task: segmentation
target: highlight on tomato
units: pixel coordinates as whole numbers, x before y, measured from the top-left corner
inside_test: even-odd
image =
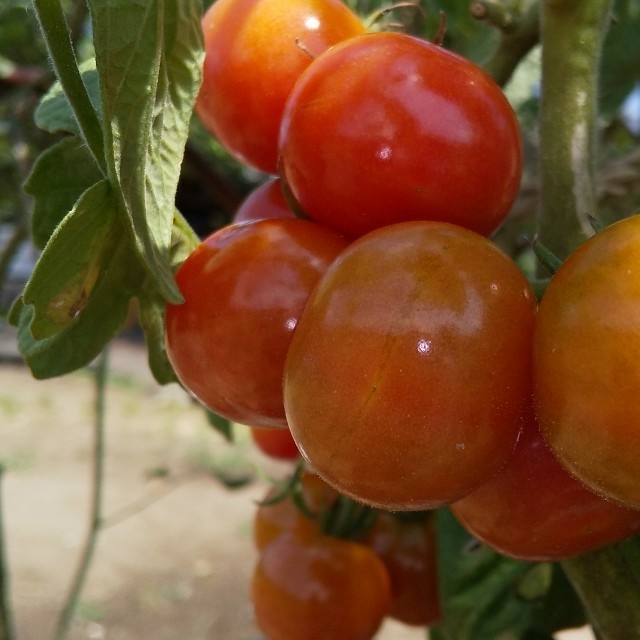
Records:
[[[608,498],[640,509],[640,393],[640,335],[638,331],[638,310],[640,306],[640,280],[637,275],[640,258],[640,216],[633,216],[610,226],[595,235],[568,257],[553,277],[542,298],[536,326],[533,358],[536,408],[541,427],[553,452],[567,469],[590,488]]]
[[[379,227],[408,220],[436,220],[457,224],[488,236],[503,222],[519,190],[522,166],[522,146],[518,120],[499,86],[479,66],[443,48],[415,37],[399,33],[382,32],[363,35],[341,42],[314,60],[298,79],[287,101],[280,131],[280,174],[300,209],[309,217],[354,238]]]
[[[607,500],[591,491],[569,474],[553,455],[544,441],[532,409],[531,409],[513,455],[504,467],[486,483],[450,507],[457,519],[476,538],[504,555],[531,561],[556,560],[572,557],[627,538],[640,531],[640,510],[634,510]]]
[[[440,222],[413,222],[383,227],[353,242],[325,272],[311,295],[299,321],[288,352],[284,370],[284,398],[288,422],[301,453],[315,471],[340,492],[366,504],[388,510],[427,510],[458,500],[490,478],[512,455],[530,393],[530,361],[536,301],[528,281],[513,261],[485,237],[460,227]]]
[[[281,180],[277,178],[272,178],[267,180],[262,184],[255,188],[241,203],[232,218],[232,223],[238,223],[270,218],[295,217],[294,213],[288,204],[282,188]]]
[[[203,124],[231,154],[243,162],[265,172],[273,174],[277,172],[277,149],[279,128],[286,99],[298,77],[315,57],[339,41],[364,33],[365,27],[359,18],[340,0],[216,0],[205,13],[202,22],[205,50],[202,85],[196,104],[196,112]]]
[[[379,628],[388,610],[391,598],[390,579],[384,564],[368,546],[348,540],[326,536],[303,538],[288,533],[277,538],[263,549],[254,572],[251,585],[251,596],[257,624],[270,640],[371,640]]]
[[[180,381],[201,403],[216,413],[233,421],[257,427],[288,427],[283,405],[282,380],[285,357],[300,314],[318,279],[348,243],[341,236],[312,222],[291,218],[281,218],[227,226],[210,235],[189,255],[176,274],[176,281],[184,298],[183,304],[167,304],[165,320],[167,355]]]

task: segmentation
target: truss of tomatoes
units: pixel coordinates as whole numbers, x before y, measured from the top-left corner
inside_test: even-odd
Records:
[[[399,33],[366,33],[361,21],[337,0],[217,0],[205,16],[206,72],[196,111],[206,126],[242,161],[275,175],[249,199],[236,222],[205,239],[175,274],[185,303],[166,307],[166,351],[183,386],[211,410],[253,428],[288,429],[301,456],[335,491],[382,510],[423,511],[448,505],[474,536],[503,553],[525,559],[558,559],[624,538],[640,530],[640,428],[636,428],[640,346],[637,306],[640,295],[633,252],[622,253],[622,231],[605,231],[567,261],[553,279],[539,307],[530,285],[516,264],[488,238],[506,216],[518,191],[523,156],[517,120],[499,87],[476,65],[436,45]],[[627,223],[634,252],[640,249],[638,222]]]

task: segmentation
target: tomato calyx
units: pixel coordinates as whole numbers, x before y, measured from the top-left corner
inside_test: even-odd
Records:
[[[399,9],[408,8],[415,10],[426,17],[426,11],[419,3],[411,1],[403,1],[384,6],[370,13],[363,21],[367,31],[369,31],[376,27],[382,19],[391,13]]]

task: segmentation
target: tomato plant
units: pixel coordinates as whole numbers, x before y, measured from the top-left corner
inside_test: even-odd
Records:
[[[281,181],[277,178],[272,178],[253,190],[242,202],[235,212],[233,216],[232,222],[236,223],[268,218],[294,217],[294,214],[287,202],[282,188]]]
[[[388,573],[382,561],[366,546],[347,540],[325,536],[302,538],[287,534],[279,537],[263,549],[252,579],[251,592],[257,624],[271,640],[369,640],[373,638],[387,612],[390,601],[390,585]]]
[[[410,625],[419,626],[433,626],[441,620],[441,614],[437,562],[437,546],[434,514],[394,514],[387,512],[379,512],[374,524],[365,541],[383,561],[389,573],[391,584],[391,603],[388,616]]]
[[[538,561],[559,559],[574,556],[627,538],[640,530],[640,512],[606,500],[588,489],[576,479],[558,462],[545,443],[532,410],[530,410],[514,454],[503,469],[476,490],[451,506],[453,513],[475,537],[504,554],[518,558]]]
[[[407,220],[437,220],[455,223],[489,236],[505,218],[519,189],[522,164],[522,152],[519,125],[511,107],[496,83],[476,65],[438,46],[397,32],[368,34],[340,43],[318,58],[304,71],[287,100],[280,135],[281,173],[298,205],[306,215],[354,238],[381,226]]]
[[[597,234],[570,255],[553,277],[542,299],[535,333],[534,366],[536,406],[542,428],[553,451],[570,471],[591,488],[609,498],[636,507],[640,507],[640,430],[636,427],[640,401],[634,391],[640,384],[640,340],[637,329],[640,287],[636,274],[640,253],[640,217],[634,216],[611,226]]]
[[[351,244],[328,269],[313,292],[301,316],[286,358],[284,384],[286,413],[294,439],[314,470],[342,493],[372,505],[395,510],[420,510],[439,506],[462,497],[496,472],[512,453],[520,427],[520,417],[530,390],[530,351],[536,302],[528,282],[513,262],[485,237],[453,225],[435,222],[414,222],[389,226],[370,233]]]
[[[203,81],[196,105],[196,111],[203,123],[229,151],[247,163],[265,172],[276,173],[278,133],[285,101],[295,81],[312,59],[337,42],[364,32],[364,24],[339,0],[217,0],[202,18],[206,53],[203,74]]]
[[[292,437],[288,428],[264,428],[250,427],[251,438],[261,452],[270,457],[283,460],[294,460],[298,458],[299,452],[296,444]]]
[[[228,226],[209,236],[188,257],[177,272],[176,279],[185,303],[166,306],[166,334],[167,352],[178,376],[187,389],[211,410],[232,420],[257,427],[286,427],[281,386],[284,361],[299,315],[319,277],[347,244],[342,237],[311,222],[295,219],[274,219]]]

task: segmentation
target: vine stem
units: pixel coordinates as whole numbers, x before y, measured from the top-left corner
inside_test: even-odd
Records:
[[[91,102],[79,70],[70,32],[61,4],[59,0],[33,0],[35,11],[51,60],[55,72],[78,123],[83,138],[100,169],[106,175],[107,171],[105,158],[103,133],[99,118]]]
[[[564,259],[593,232],[589,218],[596,218],[595,156],[599,67],[603,40],[610,22],[612,0],[541,0],[542,78],[540,113],[540,207],[537,232],[539,241],[560,259]]]
[[[60,614],[53,640],[64,640],[76,609],[94,554],[99,533],[102,526],[103,489],[104,484],[105,422],[106,391],[108,368],[108,346],[97,359],[95,372],[94,435],[93,458],[93,478],[91,508],[89,528],[83,551],[66,600]]]

